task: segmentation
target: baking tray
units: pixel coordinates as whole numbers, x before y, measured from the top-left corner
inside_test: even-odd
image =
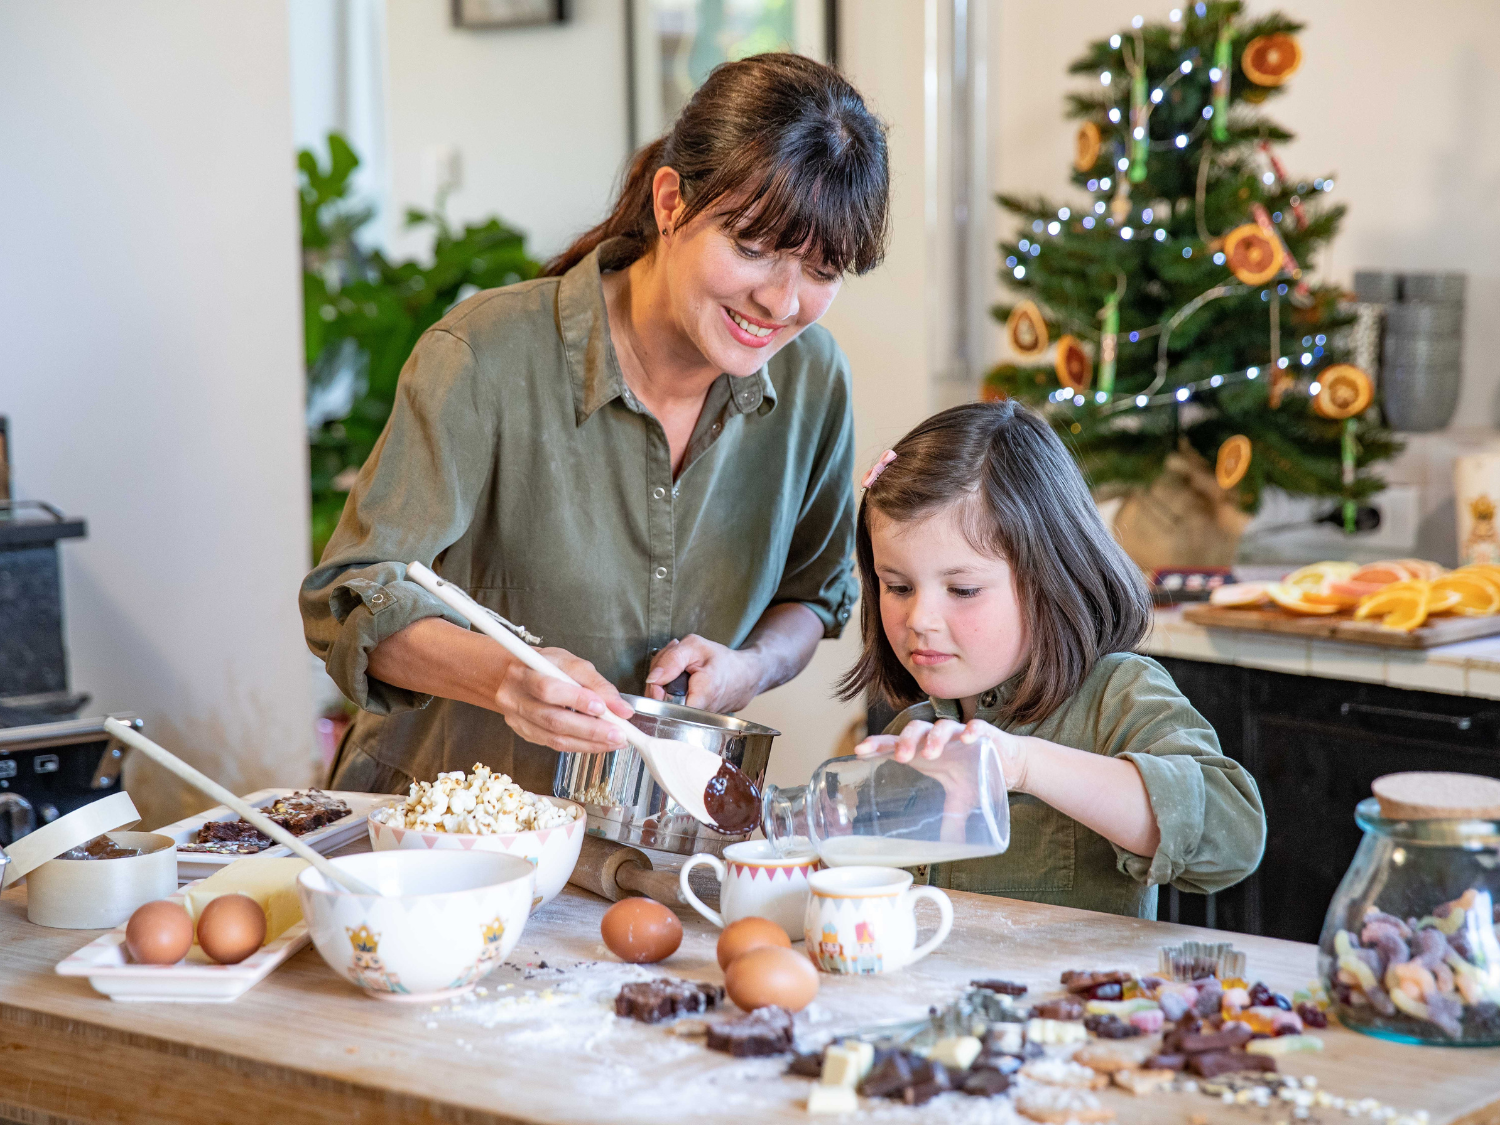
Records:
[[[58,975],[86,977],[93,988],[115,1000],[169,1002],[232,1002],[309,942],[307,922],[301,920],[239,964],[221,965],[210,961],[195,943],[185,960],[174,965],[145,965],[131,962],[124,945],[127,922],[95,939],[56,965]],[[181,903],[196,880],[167,899]]]
[[[364,836],[369,813],[379,806],[400,802],[402,798],[386,794],[322,790],[329,795],[344,800],[352,812],[342,819],[299,838],[321,854],[326,854],[343,845]],[[212,874],[243,856],[178,850],[178,881],[202,878]],[[155,830],[180,844],[190,842],[205,822],[238,819],[238,815],[224,806],[217,806],[201,813]],[[246,795],[243,799],[259,808],[267,807],[277,799],[306,789],[268,788]],[[273,857],[292,855],[288,847],[274,844],[262,851],[248,854]]]

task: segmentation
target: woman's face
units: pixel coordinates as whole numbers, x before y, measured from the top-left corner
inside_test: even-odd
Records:
[[[664,270],[673,320],[710,366],[734,376],[752,375],[801,331],[821,318],[841,287],[842,275],[813,258],[747,242],[725,227],[724,212],[730,204],[699,215],[681,229],[663,221],[669,234],[658,242],[659,261]],[[685,207],[674,187],[665,200],[662,190],[657,191],[658,215],[680,213]],[[675,185],[677,175],[669,168],[657,173],[659,190],[664,175]]]
[[[875,572],[880,582],[880,613],[885,634],[897,658],[926,694],[943,699],[968,700],[1005,681],[1022,666],[1029,646],[1026,627],[1010,563],[975,550],[962,530],[955,505],[949,505],[923,519],[900,523],[873,509],[868,517]]]

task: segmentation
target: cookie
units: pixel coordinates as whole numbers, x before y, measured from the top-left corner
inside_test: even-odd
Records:
[[[1158,1069],[1116,1070],[1112,1076],[1115,1085],[1138,1097],[1154,1093],[1167,1083],[1171,1082],[1176,1076],[1175,1071]]]
[[[1052,1086],[1080,1089],[1101,1088],[1109,1083],[1108,1075],[1100,1073],[1091,1067],[1067,1059],[1055,1058],[1045,1058],[1026,1064],[1021,1070],[1022,1075],[1036,1082]]]
[[[1114,1111],[1103,1107],[1096,1096],[1085,1091],[1052,1087],[1033,1087],[1018,1094],[1015,1100],[1016,1109],[1031,1120],[1046,1123],[1078,1122],[1083,1125],[1114,1120]]]

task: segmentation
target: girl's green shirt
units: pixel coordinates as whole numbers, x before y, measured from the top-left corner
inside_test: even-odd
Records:
[[[1012,793],[1009,798],[1011,837],[1009,849],[999,856],[932,866],[928,880],[936,886],[1147,918],[1156,917],[1157,887],[1165,883],[1196,894],[1220,891],[1247,877],[1258,865],[1264,849],[1267,821],[1255,781],[1242,766],[1222,754],[1215,731],[1182,695],[1165,669],[1152,659],[1132,653],[1114,653],[1101,659],[1071,699],[1040,723],[1000,723],[999,713],[1019,685],[1019,675],[980,696],[977,717],[1018,736],[1032,736],[1089,752],[1127,758],[1139,769],[1160,828],[1161,844],[1153,856],[1133,855],[1034,797]],[[960,719],[958,702],[933,698],[902,711],[885,731],[894,735],[912,720]]]

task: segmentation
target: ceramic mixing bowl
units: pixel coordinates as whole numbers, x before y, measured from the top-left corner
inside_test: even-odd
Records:
[[[378,896],[357,895],[333,884],[312,867],[298,876],[298,892],[309,931],[319,953],[335,971],[374,997],[391,1000],[430,1000],[467,991],[510,953],[521,935],[534,898],[535,868],[526,859],[489,851],[401,850],[336,857],[330,861],[381,892]]]
[[[566,884],[576,865],[587,830],[587,822],[579,803],[559,798],[549,798],[553,803],[579,809],[579,814],[570,824],[550,829],[484,835],[423,831],[388,824],[373,815],[368,819],[368,831],[372,848],[378,852],[401,849],[476,851],[503,853],[529,861],[536,868],[536,888],[532,908],[533,912],[552,900]],[[399,806],[390,813],[399,816]]]

